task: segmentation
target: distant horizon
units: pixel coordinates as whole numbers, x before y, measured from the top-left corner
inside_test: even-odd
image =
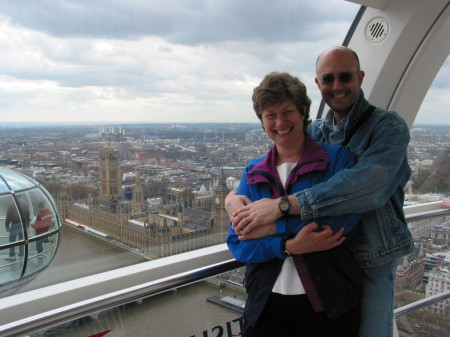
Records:
[[[0,122],[0,127],[4,128],[21,127],[29,127],[52,126],[72,126],[77,125],[81,126],[86,125],[93,126],[100,125],[98,126],[119,125],[140,125],[151,124],[259,124],[259,121],[249,122],[237,122],[229,121],[225,122],[207,121],[202,122],[196,121],[191,122],[175,121],[121,121],[123,122],[115,121],[57,121],[53,122],[43,121],[45,122],[30,121],[26,122],[22,121],[18,122]],[[422,123],[413,124],[411,128],[424,127],[450,127],[450,123]]]

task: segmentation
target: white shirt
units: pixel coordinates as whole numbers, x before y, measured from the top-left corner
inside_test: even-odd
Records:
[[[284,262],[281,270],[273,287],[272,292],[287,295],[297,295],[306,293],[299,277],[292,257],[287,257]],[[296,165],[296,163],[285,163],[276,167],[281,180],[284,187],[289,174]]]

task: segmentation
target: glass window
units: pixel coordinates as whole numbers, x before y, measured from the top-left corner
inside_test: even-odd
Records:
[[[69,123],[74,121],[111,123],[162,122],[259,122],[251,111],[251,92],[265,74],[272,71],[289,71],[304,81],[313,100],[313,111],[319,106],[320,94],[314,82],[316,57],[324,48],[341,44],[360,6],[346,1],[328,0],[324,3],[285,1],[242,2],[236,1],[201,2],[197,6],[173,0],[159,4],[155,2],[105,2],[101,5],[77,2],[75,11],[72,2],[56,4],[48,11],[30,1],[23,2],[21,6],[0,4],[0,20],[5,28],[0,38],[5,41],[1,59],[4,77],[0,77],[0,89],[8,96],[7,105],[0,106],[0,111],[8,112],[16,122],[25,121]],[[104,124],[89,133],[82,131],[62,131],[69,144],[62,145],[58,128],[50,128],[27,137],[27,129],[0,136],[7,146],[0,153],[12,163],[32,167],[35,175],[55,198],[66,225],[57,256],[49,269],[60,269],[61,281],[192,249],[223,242],[210,228],[197,230],[209,222],[205,220],[191,228],[184,227],[189,221],[167,216],[163,223],[159,214],[140,216],[140,205],[127,207],[120,200],[121,186],[115,186],[120,176],[114,162],[119,158],[146,160],[137,149],[149,145],[141,140],[157,140],[159,129],[141,136],[127,135],[126,128]],[[156,159],[148,169],[168,173],[159,184],[153,180],[151,188],[163,191],[168,186],[175,188],[170,200],[179,200],[181,194],[175,189],[188,180],[185,175],[178,176],[171,158]],[[52,237],[31,225],[27,233],[32,241],[29,251],[30,256],[54,247],[49,241]],[[94,139],[102,148],[119,142],[117,154],[109,153],[106,157],[113,166],[99,169],[98,160],[89,160],[100,156],[99,147],[84,144]],[[34,194],[29,192],[30,212],[36,218],[41,207],[36,203]],[[222,155],[210,159],[205,151],[204,165],[210,168],[220,162]],[[190,148],[186,146],[178,159],[187,161]],[[27,181],[13,182],[15,188],[27,188]],[[97,183],[99,172],[110,179],[102,184]],[[215,204],[196,199],[201,208]],[[200,183],[202,176],[193,170],[185,173],[195,175]],[[127,198],[140,203],[139,194]],[[66,273],[65,267],[73,264],[70,270],[79,274]],[[206,130],[203,139],[217,131]],[[205,186],[209,191],[215,182],[211,180]],[[47,278],[43,284],[55,282],[52,278]],[[173,150],[176,145],[160,145]],[[180,133],[173,133],[173,139],[181,137]],[[92,241],[93,249],[85,248]],[[99,193],[104,200],[96,199]]]
[[[314,81],[316,56],[326,47],[341,44],[359,8],[356,4],[343,0],[301,1],[296,0],[276,1],[200,1],[194,4],[184,1],[109,1],[89,2],[69,1],[46,4],[26,0],[0,3],[1,42],[0,65],[0,110],[2,131],[0,135],[0,158],[2,165],[19,169],[33,168],[32,176],[47,189],[40,189],[30,178],[19,179],[7,170],[0,181],[0,278],[8,282],[30,277],[30,282],[10,293],[26,291],[143,262],[163,256],[224,242],[224,233],[217,233],[200,211],[211,210],[223,197],[202,198],[199,190],[212,190],[219,182],[218,166],[239,166],[238,150],[252,157],[261,156],[266,150],[260,126],[251,108],[251,92],[264,75],[272,71],[286,71],[296,75],[305,83],[313,103],[311,117],[318,108],[321,96]],[[447,123],[449,59],[447,60],[423,104],[415,123]],[[206,326],[197,331],[185,330],[189,335],[229,330],[231,334],[241,322],[237,316],[226,311],[220,319],[220,329],[211,331],[216,314],[204,300],[204,291],[198,297],[197,288],[210,288],[200,285],[185,290],[202,302]],[[115,184],[120,180],[127,181],[126,173],[133,173],[131,168],[143,173],[142,195],[149,198],[150,210],[143,211],[141,194],[128,194],[124,203],[117,195],[127,190]],[[167,124],[171,126],[162,143],[162,125],[141,134],[130,134],[120,124],[141,124],[145,122]],[[237,129],[228,137],[207,123],[250,123],[248,129]],[[184,198],[184,209],[196,204],[198,213],[179,213],[168,208],[161,210],[160,203],[170,204]],[[110,153],[110,165],[120,162],[120,168],[99,166],[100,151],[116,144],[117,153]],[[135,316],[112,317],[116,324],[148,331],[146,326],[132,323]],[[180,123],[201,125],[187,145],[180,140],[187,131]],[[13,221],[8,220],[8,205],[12,205],[21,219],[13,238],[11,231]],[[441,194],[450,183],[443,177],[428,189]],[[185,195],[180,186],[195,179],[196,189]],[[191,149],[203,140],[201,158],[191,155]],[[418,158],[425,167],[433,160],[436,152]],[[186,294],[173,292],[174,308],[184,308],[177,300]],[[26,122],[51,124],[43,128],[31,128],[29,124],[11,125]],[[130,192],[140,183],[137,179],[129,177]],[[243,133],[253,145],[242,148]],[[143,305],[134,303],[130,310],[142,312]],[[165,317],[172,323],[173,308],[169,308]],[[433,141],[440,145],[446,138],[443,134]],[[86,334],[92,325],[79,325]],[[196,215],[203,220],[196,223],[192,221]],[[152,308],[152,314],[157,316],[159,308]],[[12,250],[19,257],[10,260]],[[18,204],[21,196],[25,202],[23,207]],[[34,277],[47,266],[41,277]],[[235,296],[228,288],[224,294]],[[219,218],[223,218],[223,210],[218,210]],[[61,233],[58,223],[65,223]],[[235,277],[242,283],[242,273]],[[115,316],[115,310],[105,316]]]

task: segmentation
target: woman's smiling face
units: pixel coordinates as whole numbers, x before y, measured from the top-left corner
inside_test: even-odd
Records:
[[[261,117],[263,127],[268,136],[279,146],[290,148],[301,145],[304,140],[304,117],[291,100],[286,100],[281,103],[267,106],[262,112]]]

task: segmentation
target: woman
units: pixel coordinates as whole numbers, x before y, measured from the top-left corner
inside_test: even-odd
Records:
[[[230,226],[228,240],[228,246],[236,259],[247,263],[245,285],[248,295],[245,310],[245,326],[243,336],[252,337],[324,336],[339,335],[349,337],[358,335],[361,291],[361,272],[349,245],[345,243],[335,248],[325,251],[309,253],[302,237],[302,230],[311,230],[311,226],[317,226],[318,230],[330,227],[334,230],[344,227],[347,238],[360,219],[360,215],[349,215],[341,217],[315,219],[316,224],[303,227],[308,224],[297,217],[286,215],[276,225],[277,233],[256,240],[241,240]],[[298,79],[286,73],[272,73],[267,75],[253,93],[253,107],[265,131],[275,144],[266,156],[249,162],[241,180],[238,193],[246,196],[252,201],[264,198],[278,198],[327,180],[336,172],[355,164],[352,155],[343,147],[316,143],[306,132],[309,119],[310,100],[306,93],[306,88]],[[281,211],[288,215],[288,208]]]
[[[30,226],[35,229],[36,236],[47,232],[53,222],[53,215],[50,209],[46,208],[44,202],[39,202],[38,207],[38,212],[34,221]],[[40,239],[36,241],[36,247],[39,259],[43,259],[42,253],[44,248],[43,244],[48,242],[53,238],[49,237],[45,237],[47,238]]]

